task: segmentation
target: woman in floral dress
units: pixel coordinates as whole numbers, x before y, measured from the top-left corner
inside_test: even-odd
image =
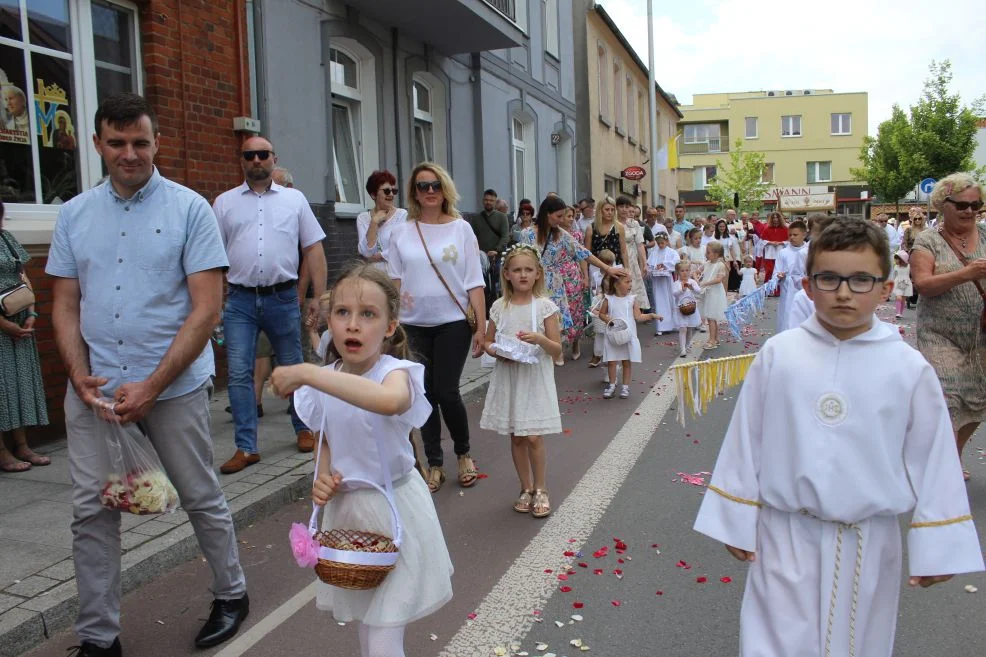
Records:
[[[556,196],[549,196],[541,203],[533,226],[522,232],[521,237],[523,243],[534,245],[541,255],[542,265],[545,271],[545,282],[552,300],[558,306],[562,333],[567,340],[576,324],[573,320],[568,292],[565,285],[566,267],[577,267],[587,261],[608,275],[615,271],[593,255],[562,227],[568,207],[566,203]],[[564,364],[563,357],[554,361],[559,366]]]
[[[578,262],[572,261],[567,261],[562,264],[560,271],[569,304],[569,310],[574,326],[568,331],[563,333],[563,337],[571,346],[571,354],[572,360],[578,360],[580,356],[580,341],[586,326],[588,308],[591,302],[587,262],[583,260]],[[572,235],[578,244],[583,244],[584,236],[574,223],[575,210],[569,206],[560,227]]]

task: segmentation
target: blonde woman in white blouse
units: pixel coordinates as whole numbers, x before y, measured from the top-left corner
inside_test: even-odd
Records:
[[[404,223],[407,218],[407,211],[394,205],[398,192],[396,177],[389,170],[380,170],[372,173],[367,180],[365,187],[367,192],[374,200],[374,208],[359,214],[356,219],[358,235],[358,252],[380,270],[387,271],[386,254],[394,228]]]
[[[459,390],[459,381],[469,350],[475,359],[482,354],[485,342],[486,313],[483,274],[478,243],[470,224],[461,217],[455,206],[459,198],[452,179],[440,165],[426,162],[418,165],[411,174],[407,188],[408,220],[393,230],[386,256],[388,271],[401,293],[400,321],[408,335],[413,354],[425,365],[425,392],[433,410],[421,433],[428,464],[427,481],[430,490],[435,493],[445,481],[444,456],[441,444],[441,422],[443,418],[451,436],[458,462],[458,483],[467,488],[476,484],[478,472],[470,455],[468,418]],[[475,316],[475,329],[466,320],[470,306]]]

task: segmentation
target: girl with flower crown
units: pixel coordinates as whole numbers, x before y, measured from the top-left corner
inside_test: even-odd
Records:
[[[500,273],[503,296],[491,305],[485,344],[486,352],[497,359],[488,388],[486,400],[480,423],[481,427],[511,437],[512,456],[521,486],[521,493],[513,505],[515,511],[542,518],[552,513],[546,483],[546,453],[543,436],[562,431],[552,360],[561,355],[560,309],[548,296],[545,284],[545,272],[537,249],[527,244],[518,244],[505,253]]]

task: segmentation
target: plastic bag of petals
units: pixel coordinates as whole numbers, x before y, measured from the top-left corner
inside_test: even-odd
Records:
[[[101,400],[100,405],[95,411],[95,427],[100,438],[103,479],[104,483],[100,491],[100,501],[103,507],[141,515],[171,513],[179,506],[179,498],[176,490],[170,481],[154,448],[140,424],[123,425],[112,419],[112,401]]]

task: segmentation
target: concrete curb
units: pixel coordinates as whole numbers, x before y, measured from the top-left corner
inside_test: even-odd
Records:
[[[0,616],[0,657],[15,657],[39,645],[55,634],[70,627],[78,613],[78,594],[74,577],[5,611]],[[283,506],[308,494],[314,467],[309,455],[296,454],[264,465],[287,469],[268,481],[232,498],[229,502],[234,524],[237,531],[273,513]],[[187,517],[184,522],[124,554],[121,561],[121,576],[122,590],[125,594],[159,577],[169,570],[199,555],[198,543]],[[488,385],[489,371],[484,371],[460,387],[463,399],[468,404],[482,398]]]

